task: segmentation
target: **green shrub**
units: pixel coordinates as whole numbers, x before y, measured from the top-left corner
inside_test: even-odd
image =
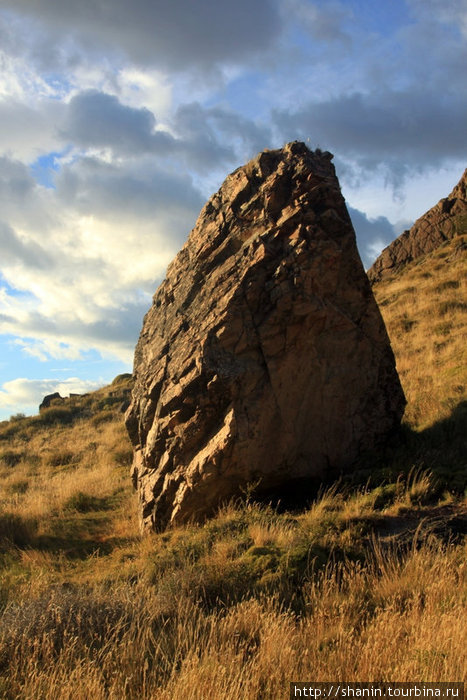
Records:
[[[459,301],[454,300],[450,300],[441,303],[439,307],[439,311],[440,315],[444,315],[450,312],[454,311],[458,311],[467,312],[467,303]]]
[[[108,410],[102,410],[91,418],[91,422],[94,427],[97,427],[102,424],[112,421],[115,417],[114,413]]]
[[[458,289],[461,283],[457,280],[447,280],[441,284],[436,287],[435,290],[438,294],[448,289]]]
[[[25,494],[29,487],[29,482],[24,479],[18,479],[8,485],[7,490],[10,494],[17,495]]]

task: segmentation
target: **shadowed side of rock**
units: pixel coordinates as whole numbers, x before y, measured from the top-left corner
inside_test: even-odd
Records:
[[[185,246],[172,262],[146,316],[135,353],[133,398],[125,420],[134,447],[133,478],[139,492],[143,526],[162,528],[169,524],[203,519],[250,482],[258,482],[264,491],[307,477],[321,478],[331,469],[345,469],[362,450],[373,447],[399,423],[405,404],[386,331],[357,251],[354,233],[329,153],[310,152],[304,144],[294,142],[277,151],[266,151],[227,177],[219,191],[207,202]]]

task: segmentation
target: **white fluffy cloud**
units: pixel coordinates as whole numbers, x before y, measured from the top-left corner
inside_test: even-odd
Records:
[[[80,394],[90,392],[102,386],[102,383],[97,382],[85,381],[75,377],[71,377],[63,380],[49,379],[36,379],[18,378],[4,383],[0,390],[0,409],[21,412],[26,414],[36,412],[38,407],[45,395],[59,392],[63,398],[71,393],[76,393]]]
[[[65,165],[57,178],[57,189],[45,189],[34,183],[25,166],[4,159],[4,165],[10,176],[5,182],[3,196],[8,202],[8,221],[0,220],[0,245],[4,251],[2,259],[2,274],[10,288],[30,293],[27,298],[5,291],[0,298],[1,327],[3,332],[44,341],[48,338],[61,339],[71,348],[97,348],[104,353],[117,355],[128,361],[145,311],[150,303],[150,296],[193,223],[202,204],[202,198],[187,176],[159,167],[147,159],[118,166],[88,157]],[[42,355],[48,351],[44,345]]]

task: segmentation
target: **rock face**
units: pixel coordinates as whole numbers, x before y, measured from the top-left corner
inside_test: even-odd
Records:
[[[171,264],[147,314],[135,353],[133,399],[126,415],[127,428],[134,446],[133,478],[140,494],[143,527],[163,528],[169,524],[202,519],[251,482],[259,482],[259,492],[347,467],[362,450],[372,447],[399,423],[405,404],[387,334],[356,248],[355,236],[329,153],[310,152],[304,144],[295,142],[275,151],[266,151],[228,176],[219,191],[207,202],[187,242]]]
[[[467,168],[459,182],[448,197],[440,200],[437,204],[415,222],[411,229],[404,232],[386,248],[382,252],[368,272],[368,276],[372,284],[379,281],[396,272],[409,262],[438,248],[444,241],[449,240],[467,230]]]

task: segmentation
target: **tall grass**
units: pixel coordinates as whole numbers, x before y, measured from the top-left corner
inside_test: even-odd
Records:
[[[467,363],[467,282],[465,256],[456,255],[456,250],[467,238],[466,234],[450,241],[430,255],[413,262],[396,275],[375,285],[373,290],[385,321],[397,361],[397,367],[408,403],[405,415],[406,423],[415,429],[421,430],[449,417],[456,406],[467,399],[466,367]]]
[[[204,525],[190,525],[143,537],[138,534],[138,507],[128,474],[131,451],[119,410],[130,380],[124,376],[114,385],[75,402],[49,418],[18,418],[0,426],[0,698],[49,699],[191,699],[234,700],[287,697],[289,681],[344,679],[348,681],[467,681],[467,543],[467,503],[450,493],[443,493],[437,478],[413,456],[409,442],[401,447],[397,473],[387,469],[386,483],[325,488],[305,509],[280,513],[268,505],[258,505],[249,491],[244,500],[228,504]],[[465,421],[462,408],[466,399],[465,311],[458,301],[465,297],[465,264],[452,257],[451,245],[405,269],[404,273],[374,288],[385,317],[408,402],[405,424],[434,444],[433,453],[448,462],[445,483],[459,476]],[[455,469],[449,462],[449,441],[457,445]]]
[[[298,616],[284,607],[275,595],[247,597],[230,605],[208,609],[186,592],[175,597],[168,609],[148,581],[105,590],[101,588],[87,591],[58,588],[35,600],[10,605],[4,610],[0,638],[0,657],[3,669],[9,669],[1,678],[3,697],[44,698],[165,698],[177,699],[286,697],[290,680],[327,679],[405,681],[449,681],[467,678],[466,642],[467,573],[464,550],[428,541],[421,547],[414,547],[403,557],[396,551],[385,553],[376,545],[367,565],[345,562],[328,565],[301,587],[305,610]]]

